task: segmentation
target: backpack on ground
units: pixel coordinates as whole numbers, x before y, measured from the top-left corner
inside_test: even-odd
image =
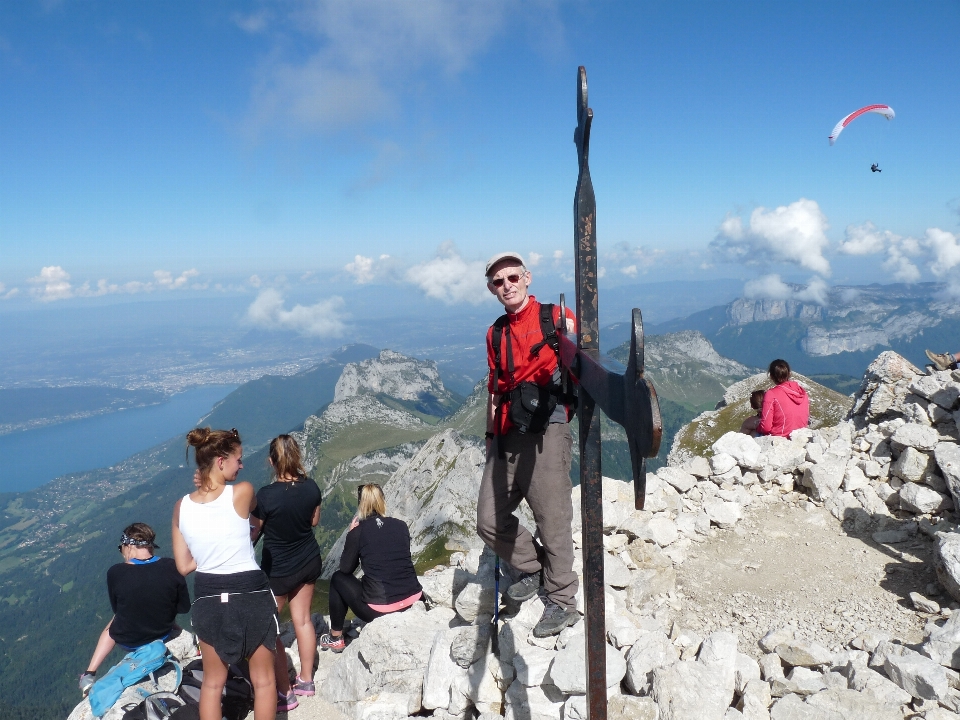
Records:
[[[571,383],[569,391],[555,382],[545,386],[523,380],[505,395],[510,402],[509,418],[521,433],[540,433],[545,430],[558,403],[569,404],[576,404],[576,396]],[[512,346],[509,340],[509,316],[505,314],[497,319],[493,325],[491,342],[495,357],[494,388],[498,387],[501,364],[501,341],[503,336],[507,334],[507,370],[513,383],[514,364]],[[554,304],[541,304],[539,318],[543,339],[531,348],[534,355],[538,355],[544,346],[548,345],[559,358],[559,342],[553,317]]]
[[[222,717],[228,720],[243,720],[253,710],[253,688],[242,669],[234,664],[228,667],[228,674],[222,698]],[[177,693],[185,703],[183,707],[175,710],[170,716],[171,720],[198,720],[199,699],[203,678],[202,659],[191,661],[183,670],[183,676]]]
[[[178,685],[181,672],[180,665],[169,652],[162,640],[156,640],[129,653],[92,686],[89,695],[91,710],[96,717],[102,717],[119,699],[125,688],[135,685],[168,663],[172,663],[178,675]]]
[[[185,720],[185,717],[176,712],[188,704],[178,693],[166,692],[158,692],[147,696],[143,701],[129,709],[122,715],[122,720],[166,720],[175,716],[181,720]]]

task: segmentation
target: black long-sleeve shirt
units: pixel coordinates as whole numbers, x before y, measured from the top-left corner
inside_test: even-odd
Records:
[[[421,591],[410,553],[410,538],[408,526],[399,519],[374,515],[360,522],[358,526],[348,532],[340,562],[340,570],[352,575],[360,565],[363,569],[362,588],[362,600],[368,604],[388,605],[410,597]]]

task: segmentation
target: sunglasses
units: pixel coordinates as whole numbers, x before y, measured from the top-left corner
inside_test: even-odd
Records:
[[[494,287],[499,288],[503,286],[505,280],[509,280],[510,283],[514,285],[518,283],[522,276],[518,274],[507,275],[505,278],[500,278],[494,279],[489,281]]]

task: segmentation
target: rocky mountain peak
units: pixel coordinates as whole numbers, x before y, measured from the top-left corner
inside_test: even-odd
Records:
[[[650,336],[645,344],[646,365],[657,368],[696,361],[705,365],[704,369],[715,375],[723,377],[741,377],[751,373],[751,368],[719,354],[710,342],[699,330],[687,330],[681,332]]]
[[[334,402],[338,402],[348,398],[363,394],[385,394],[400,400],[416,401],[426,394],[439,398],[445,398],[450,394],[444,387],[435,362],[430,360],[418,360],[388,349],[383,349],[378,357],[346,365],[336,385]]]
[[[730,325],[742,325],[753,322],[786,319],[798,319],[808,321],[818,321],[824,318],[824,308],[818,304],[794,300],[786,300],[766,298],[751,299],[747,298],[741,298],[732,302],[728,307],[728,319]]]

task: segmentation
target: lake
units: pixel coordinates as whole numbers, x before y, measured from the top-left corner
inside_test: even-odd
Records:
[[[184,434],[217,403],[235,389],[237,385],[211,385],[191,389],[173,396],[162,404],[125,410],[32,430],[11,433],[0,437],[0,492],[26,491],[40,486],[62,475],[111,466],[132,455],[152,447],[178,434]]]

